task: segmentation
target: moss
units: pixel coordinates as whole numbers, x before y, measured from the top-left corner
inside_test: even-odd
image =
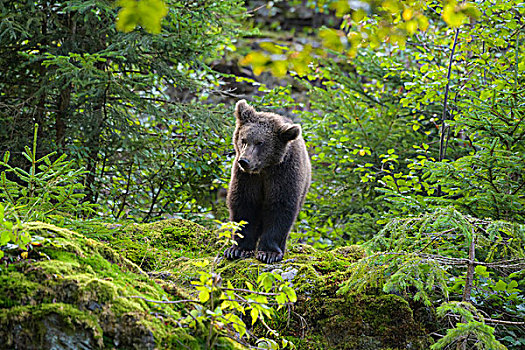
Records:
[[[311,342],[326,348],[341,349],[427,349],[431,341],[423,328],[414,320],[412,310],[404,299],[396,295],[350,295],[334,297],[335,291],[325,290],[298,304],[299,312],[305,316],[313,334],[322,334],[322,337],[317,337]]]
[[[214,233],[203,227],[190,221],[181,219],[170,219],[148,224],[114,225],[106,225],[102,228],[104,241],[111,247],[146,271],[152,271],[170,269],[174,267],[174,263],[178,258],[185,257],[194,258],[211,253],[216,249]],[[97,231],[93,230],[90,237],[99,237]],[[111,234],[106,233],[109,228]]]
[[[228,280],[236,287],[244,288],[246,282],[249,282],[257,286],[257,279],[260,272],[266,272],[265,270],[275,269],[278,265],[268,265],[261,263],[255,259],[251,258],[249,259],[244,259],[231,261],[223,259],[218,263],[217,271],[224,279]]]
[[[93,271],[90,267],[89,269],[82,267],[78,260],[68,254],[66,259],[70,261],[65,261],[57,259],[51,260],[47,260],[36,262],[32,265],[33,269],[30,270],[34,273],[42,272],[50,275],[54,275],[61,276],[70,275],[74,273],[84,272],[93,273]],[[66,255],[60,255],[60,257],[64,259]]]
[[[80,287],[85,291],[82,295],[81,301],[87,302],[91,300],[95,300],[99,303],[105,304],[114,300],[117,296],[117,291],[119,288],[114,284],[108,281],[101,280],[96,278],[91,278]]]
[[[1,276],[0,301],[4,309],[0,311],[0,341],[18,348],[36,349],[53,347],[54,341],[64,344],[77,343],[89,348],[153,348],[164,342],[171,345],[165,348],[180,348],[180,343],[191,345],[194,338],[176,322],[182,315],[171,305],[149,303],[141,299],[130,297],[139,296],[155,300],[161,300],[181,296],[184,292],[165,280],[149,278],[139,267],[106,244],[65,229],[42,223],[30,223],[25,227],[34,234],[47,238],[41,245],[35,246],[32,255],[35,259],[23,260],[5,270],[6,274]],[[39,335],[32,338],[31,334]]]
[[[102,330],[95,317],[68,304],[57,303],[55,304],[43,304],[31,306],[19,306],[4,310],[0,314],[0,338],[7,347],[30,349],[37,349],[52,348],[57,341],[65,348],[74,348],[81,344],[90,348],[97,348],[102,346]]]
[[[163,349],[177,349],[184,348],[195,349],[202,348],[204,344],[202,340],[191,335],[179,328],[175,328],[172,332],[163,332],[162,330],[159,336],[158,348]],[[153,324],[151,327],[155,327]]]
[[[0,275],[0,297],[0,308],[7,308],[28,303],[31,298],[38,289],[40,284],[28,280],[25,275],[16,271],[13,271],[5,275]]]
[[[351,245],[349,246],[339,247],[332,251],[333,254],[336,254],[341,256],[346,259],[347,259],[352,262],[355,262],[365,257],[366,255],[365,250],[362,246],[356,245]]]
[[[30,258],[8,267],[0,278],[0,325],[0,342],[12,344],[18,339],[17,347],[32,349],[46,347],[51,338],[73,340],[94,348],[154,348],[177,349],[187,347],[192,349],[205,347],[207,330],[193,330],[182,328],[179,322],[191,307],[187,304],[172,304],[152,303],[135,297],[142,297],[153,300],[173,300],[190,298],[194,290],[190,282],[198,277],[199,267],[194,263],[206,261],[211,264],[218,252],[214,233],[201,226],[185,220],[172,219],[150,224],[110,225],[94,224],[83,230],[89,237],[73,231],[42,223],[25,224],[27,229],[47,239],[41,245],[34,247]],[[428,344],[428,333],[414,316],[413,307],[399,296],[370,291],[363,295],[336,295],[339,284],[346,279],[350,266],[365,255],[363,248],[355,245],[330,251],[319,251],[308,245],[292,244],[283,261],[269,266],[251,258],[234,261],[220,260],[216,269],[223,279],[231,281],[236,287],[246,287],[246,281],[256,285],[259,274],[266,271],[278,272],[294,286],[299,298],[293,309],[283,308],[267,323],[302,349],[424,349]],[[228,338],[220,338],[218,347],[229,349],[242,347]],[[267,336],[266,329],[256,323],[252,332],[258,336]],[[31,340],[30,332],[35,332],[39,336]],[[50,311],[57,305],[62,309],[55,312]],[[418,315],[429,314],[418,309]]]
[[[102,259],[97,260],[100,262],[115,264],[130,271],[138,273],[144,272],[134,263],[119,254],[105,244],[86,237],[78,233],[46,223],[38,222],[24,223],[24,229],[33,235],[38,235],[49,239],[44,244],[47,249],[41,251],[50,257],[60,261],[73,262],[77,260],[77,257],[84,258],[88,258],[92,256],[99,255]]]
[[[300,266],[296,278],[294,278],[293,283],[295,288],[298,293],[306,295],[310,295],[324,283],[324,280],[319,273],[315,270],[313,266],[305,264]]]

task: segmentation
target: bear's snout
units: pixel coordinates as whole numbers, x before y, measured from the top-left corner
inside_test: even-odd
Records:
[[[260,164],[261,166],[260,161],[252,159],[245,157],[241,157],[237,162],[240,171],[244,173],[251,174],[259,174],[261,169]]]
[[[240,158],[238,162],[240,169],[245,172],[249,170],[250,162],[245,158]]]

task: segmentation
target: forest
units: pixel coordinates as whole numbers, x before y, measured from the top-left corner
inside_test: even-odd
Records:
[[[518,0],[289,0],[0,0],[0,349],[433,349],[525,349],[525,3]],[[283,115],[300,124],[312,166],[311,186],[290,235],[284,259],[269,265],[253,258],[229,260],[222,255],[245,223],[230,221],[226,199],[234,157],[235,104],[243,98],[257,110]]]

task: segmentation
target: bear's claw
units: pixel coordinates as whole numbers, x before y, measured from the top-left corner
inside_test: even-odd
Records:
[[[232,260],[235,259],[243,258],[247,258],[252,256],[254,252],[252,251],[247,251],[242,249],[237,246],[233,246],[225,250],[224,255],[227,258]]]
[[[283,253],[267,251],[258,251],[255,258],[267,264],[272,264],[270,263],[278,262],[282,260],[284,255]]]

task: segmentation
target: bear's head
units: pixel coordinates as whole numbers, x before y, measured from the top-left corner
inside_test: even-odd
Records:
[[[236,128],[234,134],[234,145],[236,152],[236,158],[240,170],[249,173],[259,173],[267,167],[281,163],[284,159],[291,142],[299,138],[301,134],[301,129],[300,125],[291,123],[288,119],[277,114],[265,112],[258,112],[244,100],[237,101],[235,110],[236,124]]]

